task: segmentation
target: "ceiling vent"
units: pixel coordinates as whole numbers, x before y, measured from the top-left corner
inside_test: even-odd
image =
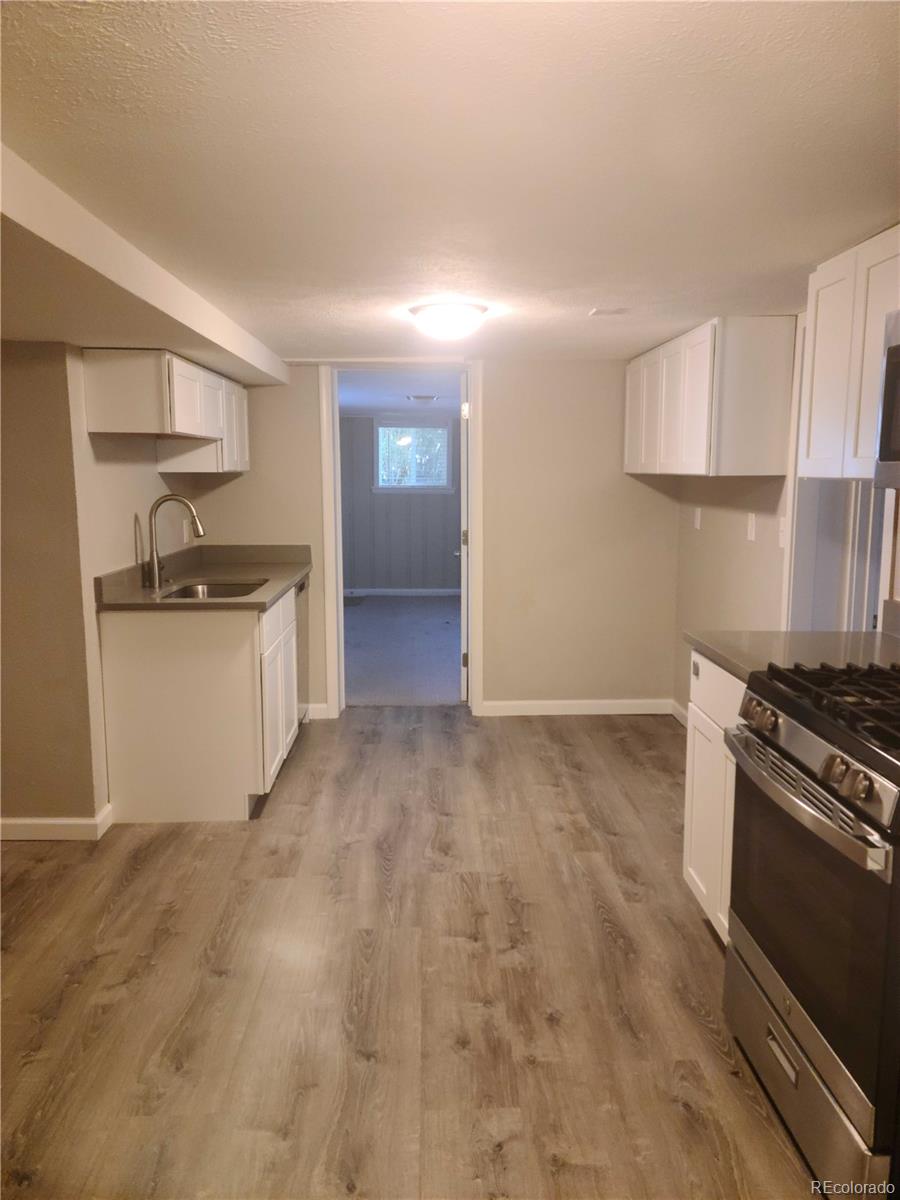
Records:
[[[427,394],[411,394],[407,396],[408,400],[417,406],[426,407],[434,404],[437,399],[437,395]]]

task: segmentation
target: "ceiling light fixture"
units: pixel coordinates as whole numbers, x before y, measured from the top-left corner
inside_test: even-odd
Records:
[[[626,314],[629,310],[624,307],[608,308],[594,307],[589,310],[588,316],[592,317],[605,316],[617,316]]]
[[[448,298],[426,302],[412,306],[407,310],[419,331],[428,336],[441,340],[457,340],[467,337],[478,329],[488,314],[488,306],[481,303],[459,299]]]

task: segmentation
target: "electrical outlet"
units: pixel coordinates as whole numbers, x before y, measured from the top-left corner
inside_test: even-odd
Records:
[[[694,507],[694,513],[693,522],[695,530],[700,530],[702,517],[702,507]]]
[[[191,543],[192,537],[192,530],[190,517],[183,520],[183,544],[187,545]]]
[[[756,514],[750,511],[747,515],[747,540],[750,542],[755,542],[756,538]]]

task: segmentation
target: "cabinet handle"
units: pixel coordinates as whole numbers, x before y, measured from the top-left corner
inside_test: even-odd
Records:
[[[692,674],[694,678],[699,678],[700,674],[700,664],[695,658],[692,662]]]
[[[296,586],[296,593],[299,594],[303,592],[306,588],[306,583],[307,582],[303,581]]]

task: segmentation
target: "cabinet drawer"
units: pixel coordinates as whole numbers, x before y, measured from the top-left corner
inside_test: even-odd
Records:
[[[264,613],[260,617],[260,629],[261,651],[264,655],[296,619],[295,614],[294,589],[292,589]]]
[[[691,653],[691,675],[690,700],[718,725],[724,729],[736,725],[739,708],[745,689],[744,683],[695,651]]]

